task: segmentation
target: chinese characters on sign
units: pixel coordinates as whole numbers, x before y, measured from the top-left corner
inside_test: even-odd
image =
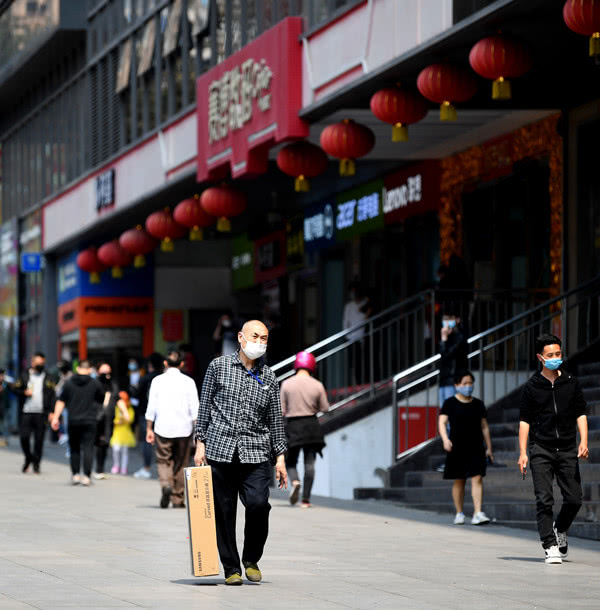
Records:
[[[383,208],[385,214],[407,206],[411,203],[416,203],[421,201],[422,195],[422,177],[420,173],[416,175],[408,177],[406,183],[389,190],[384,190],[384,201]]]
[[[114,183],[115,181],[115,172],[114,168],[112,168],[95,177],[95,206],[98,213],[99,213],[104,209],[111,206],[115,203]]]
[[[237,270],[245,266],[252,264],[252,256],[250,252],[245,252],[241,254],[235,255],[232,259],[232,269]]]
[[[253,118],[253,103],[256,99],[258,109],[263,113],[271,108],[271,96],[270,89],[272,77],[272,72],[264,59],[258,62],[251,58],[223,74],[220,78],[211,82],[209,86],[208,109],[208,128],[209,144],[226,138],[229,132],[240,129]]]
[[[305,218],[304,223],[304,238],[305,242],[309,242],[320,239],[332,240],[333,236],[334,225],[333,220],[333,210],[331,204],[326,204],[323,208],[323,210],[309,217]]]

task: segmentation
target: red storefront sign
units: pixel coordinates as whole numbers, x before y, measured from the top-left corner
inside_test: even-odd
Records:
[[[300,36],[302,29],[302,18],[290,17],[277,24],[238,52],[197,79],[198,159],[197,178],[199,182],[223,178],[230,169],[232,177],[264,173],[267,169],[269,147],[286,140],[308,136],[308,124],[299,118],[298,113],[302,104],[302,62]]]
[[[440,206],[440,167],[438,161],[429,161],[425,163],[415,164],[384,177],[383,206],[385,224],[390,224],[402,221],[410,217],[418,215],[431,211],[437,211]]]
[[[279,231],[256,240],[254,243],[255,251],[254,255],[255,267],[255,282],[261,283],[278,278],[286,273],[286,231]]]

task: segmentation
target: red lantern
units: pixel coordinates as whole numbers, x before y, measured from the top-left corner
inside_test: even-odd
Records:
[[[100,282],[100,273],[106,269],[106,268],[101,262],[98,257],[97,251],[95,247],[89,247],[78,254],[76,261],[77,266],[84,271],[90,274],[90,283],[94,284]]]
[[[375,143],[375,138],[373,132],[365,126],[356,123],[349,119],[344,119],[343,121],[326,127],[322,132],[320,138],[321,147],[329,154],[340,159],[340,175],[345,176],[350,176],[355,174],[355,159],[363,156],[369,153],[372,149]]]
[[[220,185],[222,186],[208,188],[202,194],[200,198],[200,203],[204,211],[210,215],[218,217],[217,226],[218,231],[226,232],[231,230],[231,224],[229,218],[242,214],[246,207],[246,198],[245,194],[227,185]]]
[[[148,217],[146,221],[146,229],[151,236],[157,239],[161,240],[161,250],[165,252],[170,252],[174,250],[173,240],[183,237],[186,232],[186,228],[176,223],[168,207],[165,209],[155,212]]]
[[[134,256],[134,267],[138,268],[145,266],[145,255],[155,249],[158,244],[156,240],[139,224],[136,228],[126,231],[120,236],[119,241],[120,246],[126,251]]]
[[[504,100],[511,99],[511,85],[507,78],[515,78],[524,75],[531,67],[532,62],[528,49],[520,42],[500,36],[493,36],[482,39],[474,45],[470,52],[469,59],[471,66],[476,73],[485,78],[493,80],[492,93],[492,99],[499,99]]]
[[[203,235],[202,228],[212,226],[215,222],[217,218],[205,212],[200,204],[200,196],[196,194],[193,198],[186,199],[180,202],[176,207],[173,214],[174,219],[177,223],[190,229],[189,236],[190,240],[194,241],[203,239]]]
[[[116,239],[103,245],[98,250],[98,259],[105,265],[112,268],[112,277],[117,278],[122,278],[123,276],[122,267],[130,265],[132,262],[132,255],[120,246],[119,240]]]
[[[308,179],[319,175],[326,171],[328,163],[328,158],[324,151],[319,147],[307,141],[299,141],[290,144],[281,149],[277,156],[277,164],[280,170],[288,175],[296,178],[295,183],[295,192],[308,191],[310,187]]]
[[[426,116],[428,109],[428,104],[421,96],[414,92],[393,87],[381,89],[372,96],[370,103],[371,112],[380,120],[393,125],[392,134],[392,142],[408,141],[408,125],[418,122]]]
[[[471,98],[477,90],[477,83],[473,74],[461,67],[450,64],[432,64],[420,72],[417,81],[417,87],[423,96],[432,101],[440,104],[440,119],[446,121],[457,120],[456,110],[451,102],[462,102]]]
[[[566,24],[572,31],[589,37],[589,56],[596,57],[600,55],[600,0],[567,0],[563,8],[563,18]]]

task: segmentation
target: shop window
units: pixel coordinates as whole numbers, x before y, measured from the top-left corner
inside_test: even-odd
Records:
[[[121,47],[121,55],[120,53],[116,87],[115,92],[119,93],[125,90],[129,86],[131,65],[132,47],[132,40],[128,39]]]
[[[138,76],[142,75],[149,71],[152,67],[154,54],[156,35],[156,23],[154,19],[150,19],[144,27],[142,37],[140,43],[138,54],[139,59],[137,71]]]
[[[182,0],[175,0],[169,11],[166,27],[164,31],[162,57],[166,57],[175,51],[177,47],[177,42],[179,37],[182,9]]]

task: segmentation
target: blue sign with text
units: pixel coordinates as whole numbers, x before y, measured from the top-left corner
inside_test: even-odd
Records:
[[[21,265],[20,263],[21,272],[26,273],[39,272],[42,268],[42,255],[39,253],[22,253],[21,256]]]

